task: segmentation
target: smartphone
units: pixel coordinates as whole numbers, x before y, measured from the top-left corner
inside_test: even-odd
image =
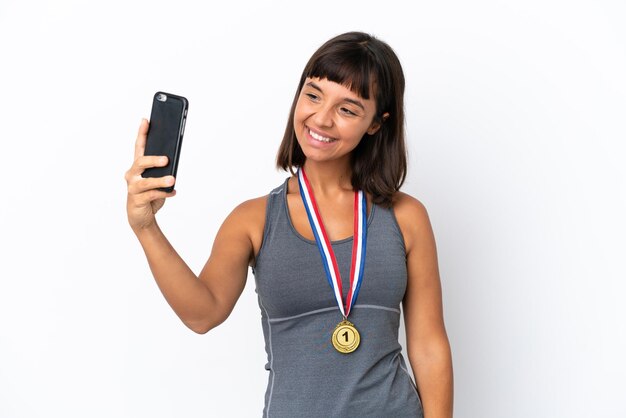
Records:
[[[188,100],[184,97],[159,91],[153,97],[152,107],[149,128],[145,148],[144,155],[168,156],[168,165],[161,167],[152,167],[147,169],[142,173],[142,177],[161,177],[169,175],[176,177],[188,109]],[[159,188],[159,190],[170,192],[174,189],[174,186],[163,188]]]

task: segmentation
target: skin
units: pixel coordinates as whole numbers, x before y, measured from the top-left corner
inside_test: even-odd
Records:
[[[205,333],[221,323],[229,316],[244,288],[249,267],[253,265],[262,243],[267,195],[243,202],[230,213],[217,233],[211,253],[202,271],[197,277],[171,245],[156,223],[155,215],[167,199],[175,195],[153,189],[173,184],[173,177],[145,179],[140,176],[144,168],[166,165],[165,157],[143,156],[149,122],[142,120],[136,142],[134,163],[125,176],[128,186],[127,210],[129,223],[141,244],[156,282],[167,301],[185,325],[195,332]],[[350,153],[362,139],[365,133],[374,134],[381,126],[373,120],[377,107],[373,99],[363,99],[344,86],[330,81],[315,78],[306,80],[296,106],[294,125],[297,139],[307,158],[305,168],[330,240],[336,240],[353,236],[353,191],[350,181]],[[404,238],[407,255],[408,284],[403,304],[409,360],[416,379],[426,418],[452,417],[452,365],[450,348],[444,325],[441,292],[435,241],[426,208],[416,199],[399,191],[393,198],[393,209]],[[287,204],[294,227],[303,236],[314,239],[300,195],[297,179],[293,176],[289,181]],[[318,141],[320,136],[333,140],[329,143]],[[368,209],[372,198],[368,195]]]

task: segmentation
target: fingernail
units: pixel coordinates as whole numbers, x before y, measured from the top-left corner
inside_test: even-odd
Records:
[[[161,163],[165,164],[167,161],[167,157],[161,157],[160,160]]]
[[[174,184],[175,180],[174,177],[169,177],[166,182],[167,182],[168,185],[170,185]]]

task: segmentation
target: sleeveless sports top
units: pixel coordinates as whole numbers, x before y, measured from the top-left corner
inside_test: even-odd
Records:
[[[392,417],[423,417],[422,406],[414,384],[407,370],[398,339],[400,305],[405,293],[407,274],[404,242],[392,210],[373,205],[368,216],[366,259],[360,293],[348,319],[357,327],[361,336],[360,347],[353,353],[343,354],[336,351],[331,342],[331,334],[342,318],[332,290],[327,280],[319,251],[314,241],[305,238],[295,230],[287,208],[287,181],[269,194],[262,246],[257,256],[254,272],[268,362],[265,367],[269,372],[263,417],[269,418]],[[343,283],[344,302],[348,291],[352,242],[351,238],[332,242]]]

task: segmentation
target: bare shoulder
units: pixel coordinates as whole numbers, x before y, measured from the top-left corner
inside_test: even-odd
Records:
[[[399,223],[405,223],[406,227],[419,228],[426,226],[430,223],[427,210],[424,204],[416,198],[403,192],[396,192],[393,198],[393,202],[392,204],[395,215]]]
[[[265,224],[266,210],[268,195],[254,198],[245,201],[236,206],[230,214],[225,222],[232,227],[237,229],[247,236],[253,249],[254,258],[258,252],[261,246]]]
[[[244,221],[243,217],[244,218],[259,218],[264,219],[268,196],[269,195],[253,198],[245,201],[236,206],[232,213],[232,215],[242,219],[238,219]]]
[[[252,231],[263,230],[265,221],[265,215],[268,195],[265,195],[244,201],[235,207],[228,217],[227,221],[247,230]]]
[[[393,211],[405,241],[405,245],[408,253],[417,243],[432,239],[432,229],[428,213],[424,204],[416,198],[403,192],[397,192],[394,196],[392,204]]]

